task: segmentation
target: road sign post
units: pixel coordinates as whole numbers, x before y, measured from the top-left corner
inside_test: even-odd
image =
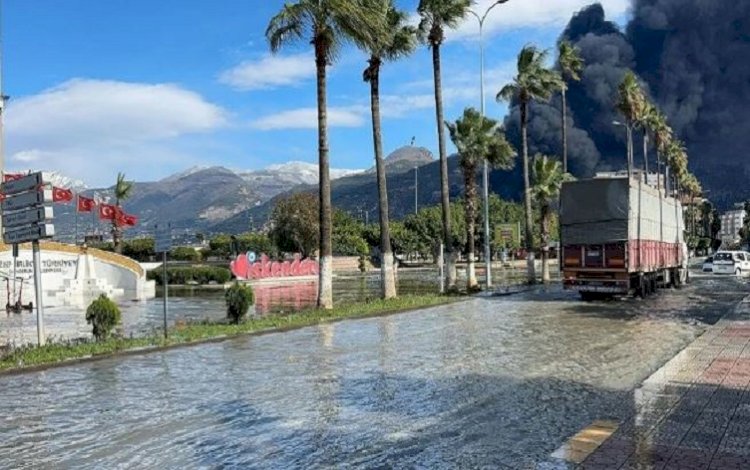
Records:
[[[163,316],[164,338],[167,339],[168,335],[168,324],[167,320],[168,314],[168,287],[167,254],[171,249],[172,245],[171,232],[171,224],[167,223],[167,224],[155,226],[155,252],[157,253],[162,252],[163,288]]]
[[[37,333],[39,346],[44,345],[46,341],[43,316],[44,316],[44,311],[42,295],[41,276],[41,266],[39,240],[32,241],[33,263],[33,274],[35,286],[35,291],[37,311]]]
[[[44,345],[46,341],[44,325],[44,315],[40,248],[39,240],[52,237],[54,233],[54,225],[50,223],[53,218],[53,209],[45,205],[53,202],[52,192],[48,187],[49,176],[41,172],[37,172],[12,181],[3,182],[0,188],[5,197],[1,204],[2,214],[3,239],[4,243],[13,245],[13,275],[14,295],[15,289],[16,277],[15,273],[18,254],[18,244],[32,242],[33,266],[33,274],[37,314],[37,327],[38,345]]]

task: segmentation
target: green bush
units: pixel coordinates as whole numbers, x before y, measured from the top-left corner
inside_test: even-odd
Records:
[[[254,294],[251,287],[235,282],[225,293],[225,297],[227,308],[227,316],[233,323],[238,324],[245,319],[250,306],[254,303]]]
[[[171,250],[169,255],[171,259],[179,261],[190,261],[195,262],[200,261],[202,256],[201,252],[194,249],[190,247],[176,247]]]
[[[103,293],[98,298],[91,303],[87,309],[86,314],[86,322],[93,325],[93,334],[97,341],[106,340],[110,335],[115,326],[119,324],[121,320],[121,313],[118,306]]]
[[[194,282],[203,285],[213,282],[219,284],[223,284],[227,282],[231,279],[231,273],[229,269],[223,267],[207,266],[190,266],[186,267],[172,267],[167,269],[168,284],[186,284]],[[147,273],[148,280],[155,280],[158,285],[164,285],[163,272],[163,268],[158,268]]]

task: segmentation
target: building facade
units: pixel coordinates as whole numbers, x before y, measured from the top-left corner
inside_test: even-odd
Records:
[[[726,212],[721,215],[721,226],[720,237],[723,244],[732,244],[739,243],[740,241],[739,231],[743,226],[745,219],[745,212],[744,208],[738,208]]]

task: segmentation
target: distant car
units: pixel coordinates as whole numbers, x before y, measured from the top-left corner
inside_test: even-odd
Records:
[[[713,272],[713,258],[714,257],[710,256],[704,260],[702,267],[702,271],[705,272]]]
[[[742,251],[719,251],[713,257],[713,261],[712,272],[715,274],[726,274],[739,276],[750,275],[750,253]]]

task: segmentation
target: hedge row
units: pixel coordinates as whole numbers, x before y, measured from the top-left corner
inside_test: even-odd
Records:
[[[214,282],[218,284],[223,284],[227,282],[231,279],[231,273],[229,269],[223,267],[205,266],[195,266],[193,267],[175,267],[167,268],[167,276],[169,284],[188,284],[192,283],[207,284]],[[148,272],[148,280],[155,280],[158,285],[163,285],[163,268],[158,268]]]

